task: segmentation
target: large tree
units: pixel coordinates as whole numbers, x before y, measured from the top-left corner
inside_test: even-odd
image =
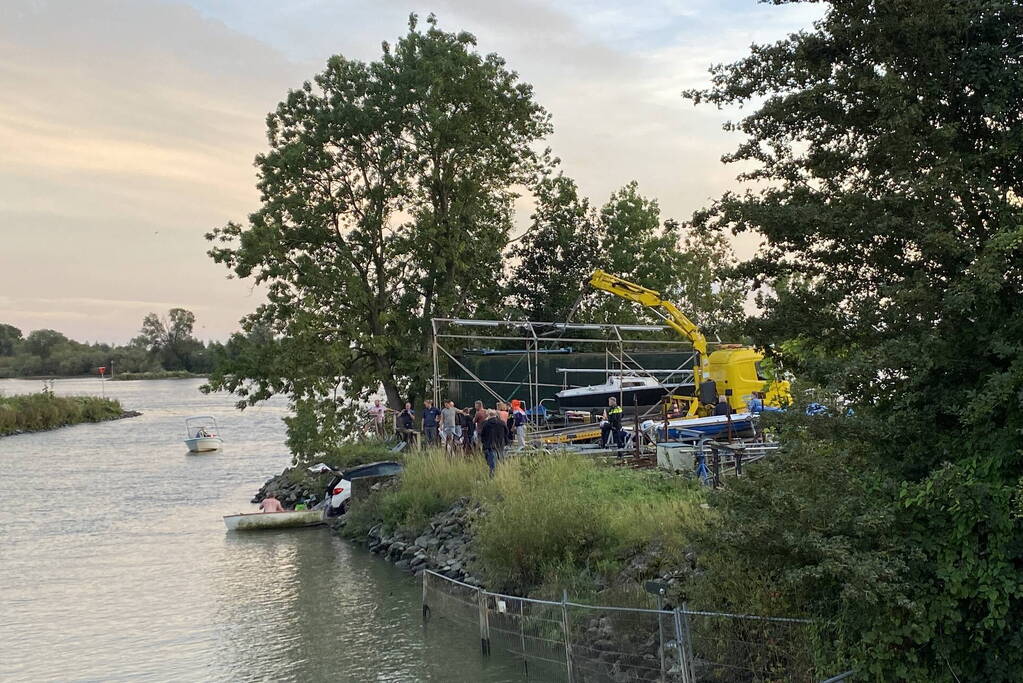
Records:
[[[268,150],[256,158],[262,204],[245,226],[232,223],[208,235],[216,243],[210,254],[237,276],[268,286],[268,301],[241,322],[245,333],[261,327],[274,335],[279,360],[270,367],[228,361],[212,379],[212,386],[246,393],[250,401],[276,393],[288,394],[299,408],[334,420],[340,399],[356,399],[383,386],[389,405],[397,408],[408,394],[422,394],[427,381],[431,318],[474,314],[498,304],[502,254],[511,224],[514,185],[531,181],[535,164],[534,143],[550,131],[547,113],[533,101],[532,90],[496,55],[479,55],[473,35],[441,31],[431,15],[424,31],[413,14],[406,34],[372,63],[332,56],[323,72],[290,93],[268,117]]]
[[[719,234],[682,225],[672,218],[662,222],[658,201],[641,195],[637,182],[632,181],[611,195],[600,211],[596,220],[599,242],[596,265],[606,271],[660,292],[662,297],[675,303],[708,334],[728,329],[741,318],[744,296],[740,284],[729,277],[735,261],[728,241]],[[651,322],[650,315],[634,304],[620,298],[598,294],[590,296],[587,314],[598,320],[625,323]]]
[[[163,369],[168,370],[195,370],[193,366],[197,355],[201,354],[204,346],[192,335],[196,318],[193,312],[182,308],[171,308],[163,318],[153,311],[144,317],[139,336],[132,342],[136,345],[145,348],[154,358],[158,358]]]
[[[870,444],[873,478],[897,482],[898,500],[878,498],[878,507],[897,510],[893,521],[906,545],[901,598],[872,602],[834,591],[815,607],[845,620],[847,653],[868,675],[904,679],[1008,680],[1023,670],[1019,631],[1023,620],[1023,536],[1013,510],[1023,468],[1023,181],[1023,5],[1019,0],[909,0],[898,2],[834,1],[814,27],[773,44],[754,46],[748,58],[713,68],[713,86],[687,95],[722,107],[754,101],[756,110],[730,126],[747,138],[726,160],[749,165],[742,178],[756,182],[750,191],[728,194],[696,218],[698,226],[761,234],[764,247],[741,269],[751,287],[763,286],[762,312],[750,330],[760,342],[790,340],[782,354],[791,367],[854,405],[857,445]],[[791,554],[819,573],[789,565],[786,571],[812,581],[836,568],[812,552]],[[792,523],[774,542],[810,537],[820,530]]]
[[[509,313],[540,321],[560,321],[573,314],[575,321],[592,320],[623,323],[653,322],[637,305],[593,290],[586,284],[594,269],[599,268],[657,290],[678,305],[711,332],[733,327],[742,316],[743,292],[739,283],[728,277],[735,260],[726,238],[712,231],[694,230],[671,219],[662,222],[658,202],[641,195],[635,180],[614,193],[598,213],[586,198],[580,196],[575,182],[562,174],[545,176],[533,190],[537,204],[528,230],[509,252],[512,268],[509,286],[513,308]]]
[[[566,319],[580,297],[582,283],[593,271],[598,258],[599,240],[594,213],[585,197],[580,197],[576,183],[562,174],[544,177],[533,190],[536,204],[528,230],[508,253],[513,265],[509,285],[512,300],[518,313],[533,321],[558,321]]]
[[[0,356],[10,356],[14,354],[17,347],[22,341],[22,331],[16,327],[8,324],[0,324]]]

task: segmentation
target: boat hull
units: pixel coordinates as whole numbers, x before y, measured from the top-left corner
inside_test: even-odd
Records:
[[[221,449],[223,441],[220,437],[195,437],[197,438],[185,439],[184,441],[190,452],[199,453],[216,451]]]
[[[692,395],[693,389],[691,384],[685,385],[667,385],[650,387],[628,388],[610,391],[572,394],[566,395],[562,392],[557,395],[557,402],[560,410],[585,410],[590,411],[607,409],[608,405],[608,399],[613,397],[620,402],[624,412],[628,413],[637,406],[641,409],[649,408],[660,403],[665,396],[671,394]]]
[[[308,510],[262,513],[247,513],[224,516],[223,519],[228,530],[235,531],[262,530],[314,526],[325,524],[322,510]]]
[[[669,421],[667,438],[665,437],[663,422],[655,422],[658,440],[687,438],[692,436],[684,432],[696,432],[705,437],[727,436],[730,431],[732,436],[749,436],[755,434],[756,426],[756,419],[754,415],[747,413],[737,413],[730,416],[714,416],[686,419],[674,419]]]

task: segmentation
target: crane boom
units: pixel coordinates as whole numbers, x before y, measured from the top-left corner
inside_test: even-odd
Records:
[[[608,292],[620,297],[640,304],[651,309],[667,324],[678,332],[692,343],[697,356],[693,369],[694,386],[696,396],[700,396],[700,385],[709,371],[707,340],[696,325],[672,303],[662,299],[659,292],[644,287],[598,269],[591,276],[589,283],[592,287]]]

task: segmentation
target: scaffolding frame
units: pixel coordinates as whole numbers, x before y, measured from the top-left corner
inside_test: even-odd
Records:
[[[661,340],[637,338],[630,333],[668,332],[675,334],[673,329],[665,325],[596,323],[543,322],[526,320],[512,321],[451,318],[432,318],[432,359],[433,371],[432,392],[435,404],[439,406],[441,385],[448,382],[469,382],[477,384],[497,401],[508,403],[510,398],[503,395],[495,386],[513,384],[517,387],[526,384],[528,393],[527,405],[533,409],[540,404],[540,387],[558,386],[539,382],[539,358],[547,349],[541,350],[541,345],[552,345],[555,349],[570,343],[592,344],[605,349],[605,369],[609,375],[643,375],[647,372],[626,352],[626,347],[650,345],[669,347],[693,347],[689,341],[674,339]],[[500,341],[504,343],[519,342],[527,364],[527,382],[509,382],[482,379],[457,358],[448,347],[452,345],[448,340],[460,340],[464,342]],[[443,355],[468,375],[470,380],[443,376],[440,372],[440,359]],[[573,331],[600,331],[605,335],[597,338],[585,338],[566,336]],[[494,333],[453,333],[451,327],[475,328]],[[683,373],[682,367],[692,359],[688,359],[672,373]],[[614,370],[610,366],[609,358],[613,358],[618,367]],[[497,334],[506,329],[509,334]]]

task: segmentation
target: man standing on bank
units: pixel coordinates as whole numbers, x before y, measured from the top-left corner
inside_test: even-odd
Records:
[[[438,421],[442,412],[434,406],[432,399],[426,399],[424,402],[423,419],[422,423],[426,444],[430,446],[436,445],[438,438]]]
[[[496,410],[491,409],[486,411],[487,418],[482,424],[480,430],[480,440],[485,458],[489,468],[491,477],[493,476],[497,462],[503,454],[504,448],[507,442],[507,426],[499,417]]]
[[[609,436],[613,436],[616,447],[620,450],[624,448],[624,436],[622,428],[622,421],[623,413],[622,408],[618,406],[616,398],[610,397],[608,400],[609,408],[605,413],[607,422],[603,422],[601,426],[601,447],[605,448],[609,447]]]

